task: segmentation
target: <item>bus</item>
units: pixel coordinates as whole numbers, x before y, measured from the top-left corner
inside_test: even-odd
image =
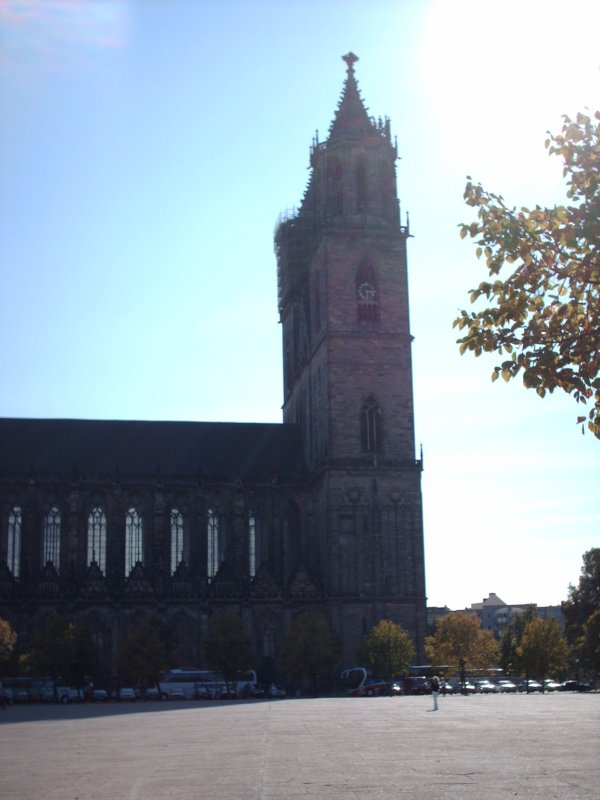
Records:
[[[165,672],[158,683],[162,697],[169,699],[215,699],[227,697],[228,688],[224,675],[218,671],[197,669],[182,669],[176,668]],[[239,674],[230,686],[236,697],[240,697],[257,692],[257,679],[255,671],[250,670]]]

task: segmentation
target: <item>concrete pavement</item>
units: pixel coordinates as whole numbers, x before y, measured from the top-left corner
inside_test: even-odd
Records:
[[[512,798],[551,800],[597,800],[600,796],[600,694],[585,695],[560,693],[552,695],[440,697],[440,712],[432,712],[432,697],[336,698],[207,703],[163,703],[12,707],[0,713],[0,799],[5,800],[305,800],[311,798],[322,800],[505,800]]]

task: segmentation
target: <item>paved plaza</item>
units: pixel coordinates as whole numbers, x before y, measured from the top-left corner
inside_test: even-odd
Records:
[[[534,800],[597,800],[600,796],[600,695],[557,694],[550,695],[441,697],[439,712],[431,712],[431,697],[334,698],[210,703],[163,703],[12,707],[0,713],[0,799],[5,800],[305,800],[446,800]]]

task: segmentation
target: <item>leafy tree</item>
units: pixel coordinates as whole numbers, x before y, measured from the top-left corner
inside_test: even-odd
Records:
[[[332,631],[326,619],[321,613],[305,612],[297,617],[293,622],[284,645],[283,655],[286,668],[290,674],[308,678],[311,683],[314,695],[318,695],[318,683],[319,677],[328,675],[336,666],[340,649],[340,644],[338,639]]]
[[[403,675],[407,673],[415,654],[413,643],[408,633],[399,625],[390,620],[384,619],[377,623],[371,631],[364,637],[359,654],[359,659],[373,669],[374,673],[389,683],[393,677]]]
[[[8,621],[0,618],[0,663],[8,660],[12,653],[17,639],[17,634],[12,629]]]
[[[464,195],[467,205],[477,209],[477,221],[460,226],[461,237],[476,238],[478,258],[484,256],[490,277],[470,293],[472,304],[481,299],[492,304],[472,314],[463,309],[453,325],[465,333],[458,341],[461,353],[470,350],[478,356],[485,351],[507,356],[492,372],[492,381],[501,376],[507,382],[522,372],[524,386],[535,389],[541,397],[557,388],[564,390],[580,403],[592,400],[594,404],[588,415],[588,428],[600,439],[600,200],[600,111],[592,117],[579,113],[574,121],[565,115],[561,135],[550,135],[545,144],[549,152],[563,159],[569,205],[550,208],[509,208],[501,196],[488,192],[468,179]],[[503,279],[498,277],[507,264],[511,272]],[[586,417],[581,416],[577,421],[584,424]]]
[[[126,632],[117,655],[117,667],[121,680],[133,686],[149,687],[157,685],[162,671],[169,667],[174,644],[171,633],[163,621],[155,614],[147,614],[139,624],[131,625]]]
[[[566,619],[566,637],[572,647],[574,657],[578,659],[581,667],[587,672],[592,674],[596,673],[600,667],[600,655],[596,638],[597,630],[597,619],[600,612],[600,548],[593,548],[583,554],[583,564],[578,586],[569,585],[568,599],[562,603],[562,610]]]
[[[600,674],[600,608],[591,614],[584,625],[583,634],[578,641],[577,651],[581,661],[586,669],[591,674],[596,675]]]
[[[554,619],[542,619],[538,617],[530,621],[524,629],[517,651],[526,675],[535,677],[542,682],[549,675],[565,667],[568,659],[568,645],[562,634],[561,627],[558,621]]]
[[[522,675],[523,669],[519,653],[519,649],[524,631],[529,622],[538,617],[535,606],[530,605],[521,613],[517,614],[513,620],[507,625],[502,635],[500,642],[500,665],[506,675]]]
[[[219,611],[210,619],[210,627],[205,644],[205,656],[210,667],[223,673],[228,689],[238,673],[248,669],[251,665],[250,647],[248,638],[243,630],[240,617],[228,611]]]
[[[90,631],[71,622],[63,616],[58,615],[50,618],[40,627],[33,632],[28,650],[21,658],[22,665],[27,672],[39,675],[47,675],[54,680],[55,696],[59,678],[72,686],[81,687],[87,677],[93,670],[96,659],[96,651]]]
[[[481,629],[481,622],[478,616],[472,613],[452,613],[440,618],[437,622],[434,635],[426,638],[425,643],[426,653],[432,664],[448,665],[453,673],[460,673],[462,681],[467,670],[481,670],[490,668],[498,662],[499,656],[499,648],[490,631]]]

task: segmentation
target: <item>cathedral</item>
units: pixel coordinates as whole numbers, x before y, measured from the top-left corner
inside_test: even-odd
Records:
[[[57,612],[92,631],[99,652],[98,675],[113,676],[120,637],[150,611],[166,621],[176,640],[175,666],[203,665],[203,646],[212,613],[226,608],[239,616],[250,640],[256,669],[269,667],[282,676],[281,647],[294,617],[307,610],[322,612],[342,642],[341,666],[353,666],[363,635],[384,617],[402,625],[412,637],[421,664],[426,623],[421,484],[422,463],[415,450],[407,265],[408,224],[400,218],[396,184],[397,147],[392,139],[389,120],[369,117],[356,81],[354,54],[344,56],[347,72],[338,106],[325,141],[312,140],[309,182],[297,212],[280,219],[275,235],[283,366],[283,420],[281,424],[28,419],[0,419],[0,614],[19,635],[19,650],[24,651],[33,628]]]

